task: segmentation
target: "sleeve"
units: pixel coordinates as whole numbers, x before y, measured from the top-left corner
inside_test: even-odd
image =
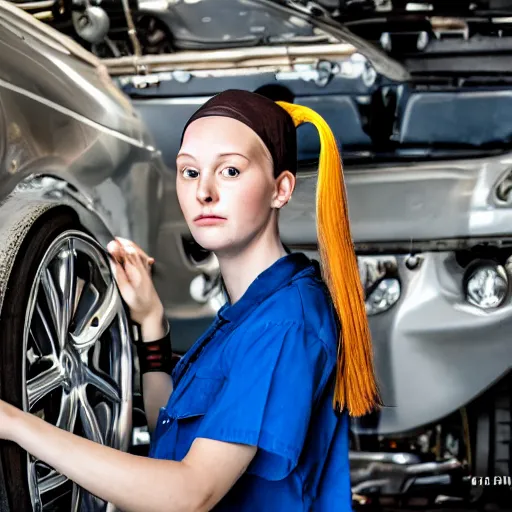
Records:
[[[330,371],[327,354],[322,342],[313,333],[307,333],[303,325],[291,322],[258,324],[230,341],[235,344],[232,352],[227,354],[228,375],[223,390],[202,421],[197,436],[227,442],[252,445],[260,448],[247,471],[268,480],[279,480],[285,478],[296,466],[306,439],[310,419],[315,399],[329,377]]]

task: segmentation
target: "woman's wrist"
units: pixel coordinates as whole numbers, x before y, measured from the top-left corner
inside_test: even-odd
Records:
[[[163,372],[169,374],[173,371],[174,363],[170,330],[170,326],[163,311],[159,313],[155,312],[155,316],[146,318],[141,325],[142,337],[142,343],[137,343],[137,353],[140,371],[142,375],[152,372]]]
[[[169,330],[169,324],[164,312],[163,308],[159,308],[159,309],[144,319],[140,325],[141,329],[142,341],[146,343],[161,339],[166,336]]]

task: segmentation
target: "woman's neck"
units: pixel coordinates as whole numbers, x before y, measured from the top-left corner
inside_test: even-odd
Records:
[[[278,260],[287,254],[278,236],[266,241],[261,239],[256,241],[238,254],[229,256],[218,256],[220,269],[231,304],[237,302],[244,294],[254,280],[265,270],[271,266]]]

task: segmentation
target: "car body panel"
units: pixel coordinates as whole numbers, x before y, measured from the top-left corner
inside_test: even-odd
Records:
[[[510,237],[511,210],[499,204],[493,194],[497,184],[509,172],[512,162],[512,155],[506,154],[487,158],[406,164],[386,164],[375,166],[360,166],[347,168],[345,176],[353,237],[356,243],[390,242],[414,252],[418,242],[429,241],[438,241],[441,248],[443,239],[494,237],[492,236]],[[311,244],[316,238],[316,226],[314,220],[316,171],[299,176],[294,197],[282,214],[282,236],[289,244]]]
[[[49,105],[58,106],[61,111],[69,112],[126,136],[139,144],[145,143],[142,139],[144,131],[129,102],[117,89],[98,59],[96,65],[78,58],[63,45],[34,30],[32,19],[22,11],[18,12],[2,0],[0,4],[0,29],[2,33],[0,44],[0,80],[5,83],[43,101]]]
[[[499,310],[486,312],[466,303],[461,284],[464,271],[456,261],[453,252],[427,252],[421,254],[419,267],[411,271],[407,266],[408,255],[396,255],[402,292],[399,302],[388,312],[370,317],[376,372],[382,400],[384,406],[378,415],[367,420],[353,422],[352,430],[360,434],[380,434],[385,435],[402,434],[442,419],[469,403],[505,375],[512,366],[512,353],[509,342],[509,333],[512,326],[512,302],[510,298]],[[314,252],[310,255],[319,258]]]
[[[150,240],[155,238],[155,232],[147,231],[158,222],[159,172],[158,164],[150,152],[97,128],[91,126],[7,87],[0,83],[0,99],[7,129],[8,141],[4,154],[2,173],[11,187],[27,176],[44,174],[60,178],[74,185],[100,215],[111,232],[119,236],[134,237],[146,248],[150,248]],[[148,201],[156,207],[147,209]],[[33,116],[28,123],[27,111]]]
[[[163,168],[159,153],[151,144],[151,137],[130,103],[100,67],[96,68],[72,55],[60,52],[34,35],[29,25],[24,33],[23,17],[18,18],[15,31],[3,24],[5,13],[0,6],[0,111],[3,124],[1,150],[0,186],[3,196],[10,193],[17,184],[28,176],[45,174],[59,178],[73,185],[90,208],[95,210],[111,233],[132,238],[148,250],[153,248],[160,213],[159,209]]]

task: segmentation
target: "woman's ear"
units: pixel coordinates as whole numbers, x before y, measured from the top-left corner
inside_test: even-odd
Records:
[[[272,207],[277,209],[281,208],[289,202],[293,193],[295,186],[296,182],[296,178],[294,174],[289,171],[282,171],[275,181],[275,190],[272,202]]]

